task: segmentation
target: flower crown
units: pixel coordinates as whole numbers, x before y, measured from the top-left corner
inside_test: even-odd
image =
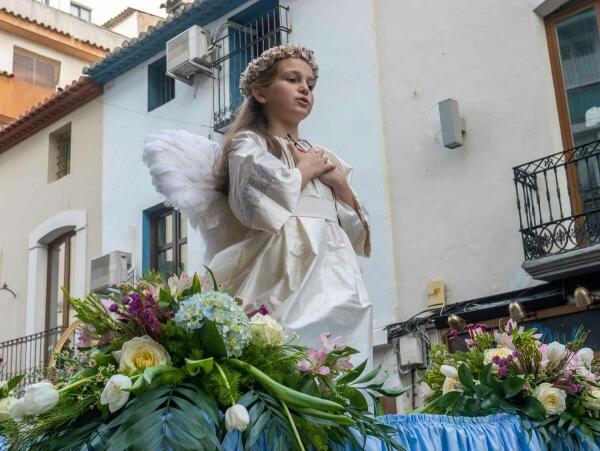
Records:
[[[250,62],[241,76],[240,81],[240,92],[244,97],[248,97],[252,94],[251,87],[252,83],[260,76],[260,74],[270,68],[278,60],[290,58],[299,58],[307,62],[313,70],[315,79],[318,78],[318,66],[315,59],[313,51],[303,46],[292,44],[287,44],[271,48],[263,52],[261,55]]]

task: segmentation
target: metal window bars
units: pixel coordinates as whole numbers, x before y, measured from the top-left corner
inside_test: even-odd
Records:
[[[57,169],[56,178],[59,179],[70,173],[71,140],[70,130],[68,130],[56,136],[56,140],[55,142],[57,147],[56,158],[56,165]]]
[[[45,375],[44,370],[49,360],[52,351],[58,339],[65,329],[62,325],[51,329],[0,343],[0,357],[4,360],[0,367],[0,380],[9,380],[21,374],[27,374],[21,384],[26,385],[44,379]]]
[[[513,171],[521,236],[526,260],[535,259],[583,248],[600,243],[600,140],[585,144],[514,167]]]
[[[239,80],[241,75],[248,63],[269,48],[288,42],[288,35],[290,31],[288,24],[289,7],[279,5],[265,14],[244,24],[228,23],[227,34],[216,39],[213,43],[214,48],[213,75],[213,113],[214,127],[215,131],[222,131],[234,118],[236,112],[244,99],[239,91]]]

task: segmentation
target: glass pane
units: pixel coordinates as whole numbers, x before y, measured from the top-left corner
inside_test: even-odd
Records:
[[[48,279],[49,289],[49,298],[46,300],[49,305],[48,309],[47,328],[50,329],[63,325],[63,310],[65,307],[65,300],[61,289],[64,285],[65,267],[65,243],[55,246],[48,249],[49,267]]]
[[[173,235],[173,217],[171,213],[169,215],[162,217],[157,220],[157,244],[160,246],[171,243]]]
[[[179,256],[180,254],[179,270],[187,272],[188,266],[187,245],[188,244],[182,244],[184,245],[180,245],[180,251]]]
[[[187,238],[188,224],[187,219],[184,218],[180,216],[179,225],[179,238],[182,239]]]
[[[157,269],[163,276],[166,280],[174,273],[173,264],[173,249],[168,249],[158,253],[157,265]]]
[[[69,289],[71,292],[76,285],[75,277],[76,275],[76,236],[72,236],[70,239],[70,264]],[[68,322],[67,326],[71,324],[76,321],[76,311],[69,306],[68,301],[66,307],[68,310]]]
[[[89,22],[91,19],[91,11],[87,9],[83,8],[81,8],[80,11],[80,17],[81,19]]]
[[[591,8],[562,21],[557,24],[557,33],[561,64],[565,87],[573,139],[576,146],[600,138],[600,39],[595,9]]]
[[[70,7],[70,13],[73,15],[78,17],[79,15],[79,7],[77,5],[71,4]]]

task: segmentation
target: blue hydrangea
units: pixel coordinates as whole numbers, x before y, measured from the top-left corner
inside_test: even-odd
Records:
[[[250,341],[252,334],[249,321],[243,310],[229,294],[215,291],[211,291],[206,293],[196,294],[180,303],[179,309],[174,318],[176,324],[191,332],[201,329],[205,320],[213,321],[216,325],[219,332],[223,338],[226,349],[229,356],[239,356]]]

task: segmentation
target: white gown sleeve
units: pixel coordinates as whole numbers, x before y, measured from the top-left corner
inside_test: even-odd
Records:
[[[280,160],[268,151],[266,142],[253,132],[243,132],[235,138],[234,147],[229,156],[230,189],[229,194],[229,204],[233,213],[243,225],[251,229],[267,231],[274,233],[278,232],[292,214],[299,199],[301,190],[301,172],[295,168],[289,168]]]
[[[358,209],[356,210],[346,203],[336,198],[336,208],[340,225],[348,236],[357,255],[365,257],[370,257],[371,251],[371,241],[369,215],[363,203],[356,194],[355,190],[351,187],[354,199]],[[323,149],[329,158],[342,172],[345,176],[350,186],[351,177],[353,169],[350,165],[331,152],[326,149]]]

